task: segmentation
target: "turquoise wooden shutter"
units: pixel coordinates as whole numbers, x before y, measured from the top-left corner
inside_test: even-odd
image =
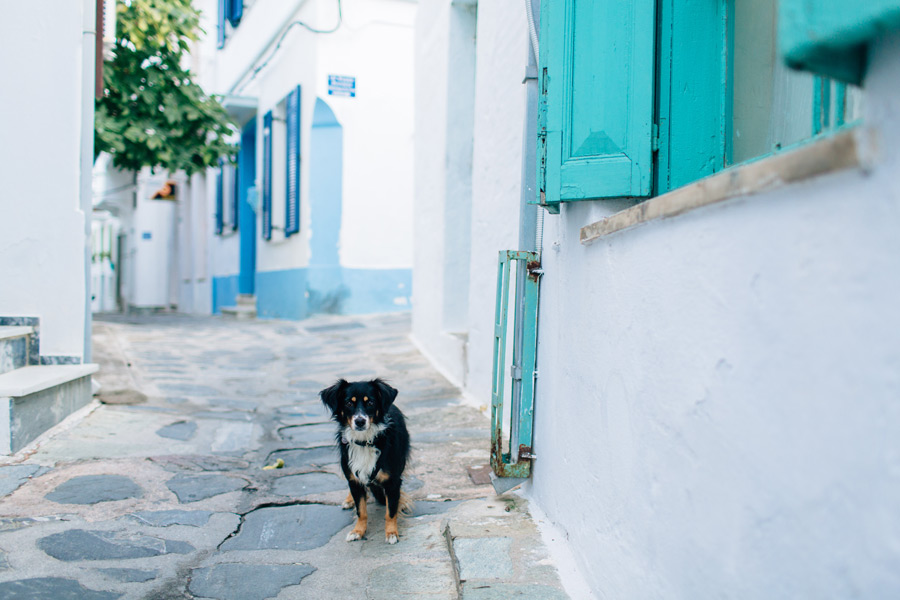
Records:
[[[271,217],[272,195],[272,127],[273,119],[272,112],[270,111],[264,115],[263,124],[263,163],[262,167],[263,171],[262,218],[262,232],[264,240],[271,240],[272,234],[272,221]]]
[[[852,84],[861,84],[865,73],[869,43],[875,37],[889,30],[900,28],[900,3],[896,0],[818,0],[814,3],[807,0],[780,0],[779,11],[779,47],[787,65],[795,69],[806,70]]]
[[[541,2],[540,75],[541,93],[538,134],[539,203],[553,210],[563,201],[621,197],[642,197],[651,194],[652,168],[651,141],[654,99],[654,72],[655,4],[653,0],[558,0]]]
[[[298,86],[289,93],[286,99],[286,203],[285,233],[286,237],[299,232],[300,228],[299,214],[300,202],[300,110],[301,88]]]

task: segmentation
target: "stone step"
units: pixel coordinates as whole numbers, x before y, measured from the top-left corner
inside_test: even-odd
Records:
[[[254,294],[238,294],[236,301],[238,307],[252,307],[255,311],[256,305],[256,298]]]
[[[238,305],[239,306],[232,306],[222,307],[221,310],[222,314],[228,316],[235,317],[240,320],[256,318],[257,314],[255,306],[251,307],[242,306]]]
[[[0,375],[27,365],[33,330],[32,326],[0,326]]]
[[[18,451],[73,412],[88,404],[91,399],[91,374],[98,370],[98,364],[80,364],[76,365],[59,365],[25,366],[0,375],[0,454],[10,454]]]

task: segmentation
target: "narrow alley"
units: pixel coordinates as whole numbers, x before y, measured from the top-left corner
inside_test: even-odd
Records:
[[[100,363],[98,399],[40,438],[25,451],[3,459],[0,478],[0,598],[159,599],[194,598],[253,600],[268,598],[434,598],[447,599],[530,598],[548,600],[567,598],[523,498],[511,492],[497,498],[490,483],[475,484],[489,470],[489,419],[478,410],[462,404],[459,392],[437,373],[408,340],[408,314],[358,317],[320,317],[297,323],[167,315],[99,317],[94,325],[95,362]],[[344,541],[353,513],[340,507],[347,492],[334,445],[334,431],[317,393],[340,377],[355,380],[382,376],[400,391],[396,404],[407,416],[413,444],[413,461],[403,484],[416,503],[413,516],[400,521],[400,544],[385,544],[381,506],[374,509],[366,539],[351,543]]]

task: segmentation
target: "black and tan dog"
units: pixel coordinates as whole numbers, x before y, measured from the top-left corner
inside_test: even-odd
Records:
[[[410,453],[410,441],[403,414],[393,403],[398,391],[380,379],[362,382],[350,382],[340,379],[336,384],[320,392],[321,399],[332,414],[332,418],[338,425],[336,436],[341,456],[341,468],[348,481],[350,492],[344,503],[343,508],[356,508],[357,522],[346,538],[348,542],[364,538],[367,527],[367,487],[380,504],[386,505],[385,520],[385,537],[388,544],[395,544],[399,538],[397,515],[411,512],[411,503],[401,488],[403,473]]]

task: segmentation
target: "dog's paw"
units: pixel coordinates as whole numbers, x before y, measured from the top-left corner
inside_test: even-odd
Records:
[[[347,534],[346,538],[345,538],[347,542],[357,541],[358,540],[362,539],[363,535],[359,532],[355,530],[353,530]]]
[[[351,498],[350,500],[346,500],[341,504],[341,508],[345,510],[353,509],[355,508],[355,504]]]
[[[386,543],[391,544],[396,544],[399,540],[399,538],[397,534],[387,534],[386,537]]]

